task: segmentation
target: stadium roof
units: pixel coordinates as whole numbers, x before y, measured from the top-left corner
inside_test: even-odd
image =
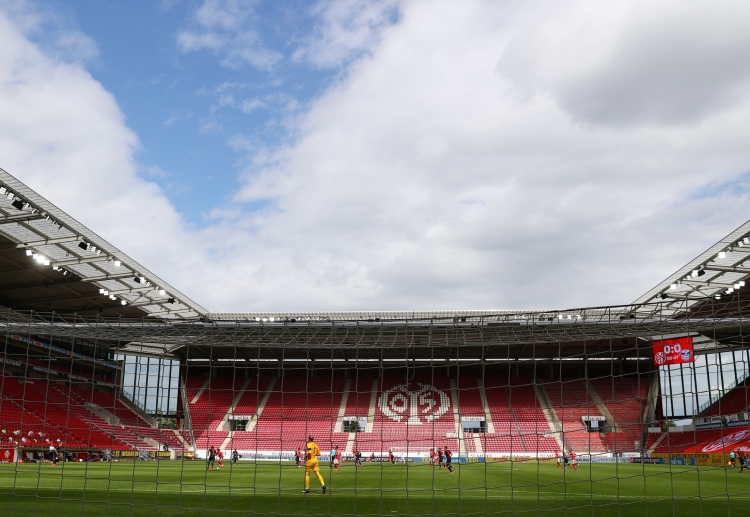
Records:
[[[134,260],[5,171],[0,168],[0,305],[14,310],[53,311],[65,314],[119,316],[131,318],[154,317],[169,319],[188,319],[203,316],[206,310]]]
[[[634,304],[649,304],[661,301],[660,308],[662,314],[682,314],[690,310],[694,311],[699,307],[713,304],[713,300],[725,303],[736,298],[741,289],[746,288],[745,282],[750,274],[750,221],[748,221],[702,253],[635,301]]]
[[[404,350],[422,360],[457,358],[461,355],[501,360],[519,360],[532,357],[633,357],[652,340],[679,335],[709,335],[697,340],[697,349],[707,350],[737,344],[742,326],[750,312],[744,281],[750,274],[750,221],[739,228],[628,306],[547,311],[455,311],[287,313],[211,313],[0,168],[0,299],[2,324],[7,332],[77,337],[105,342],[123,352],[178,356],[188,360],[248,361],[327,358],[377,360],[404,358]]]

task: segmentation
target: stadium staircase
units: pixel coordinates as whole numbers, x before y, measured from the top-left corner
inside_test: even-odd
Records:
[[[640,449],[644,439],[643,415],[647,404],[649,389],[649,375],[631,374],[622,376],[597,378],[591,379],[588,383],[589,394],[592,400],[596,401],[600,412],[606,417],[609,428],[605,428],[603,440],[608,450],[618,452]]]
[[[654,450],[660,446],[662,441],[666,439],[668,432],[663,432],[658,434],[656,438],[653,442],[649,441],[643,449],[650,454],[654,452]],[[655,433],[649,433],[652,434],[657,434]]]
[[[351,387],[351,379],[347,379],[344,384],[341,401],[338,412],[336,418],[336,422],[334,428],[334,432],[342,432],[343,424],[343,419],[346,415],[346,408],[348,401],[349,392]]]
[[[551,403],[551,409],[556,415],[561,425],[563,440],[567,450],[572,450],[578,453],[598,454],[607,452],[607,446],[602,440],[600,433],[587,431],[586,427],[582,420],[583,416],[596,416],[603,417],[598,408],[589,395],[586,381],[581,379],[569,379],[565,380],[549,379],[544,381],[541,387],[545,390]]]
[[[457,387],[456,379],[449,379],[452,407],[452,414],[454,422],[454,427],[457,431],[458,443],[459,447],[458,449],[460,457],[466,457],[466,447],[463,430],[460,418],[459,410],[461,406],[459,400],[459,393]]]
[[[552,408],[552,404],[547,395],[546,391],[536,382],[534,382],[534,388],[541,406],[541,408],[557,446],[557,451],[565,450],[561,435],[562,426],[556,414]]]
[[[485,390],[484,380],[478,380],[478,389],[484,414],[486,419],[486,433],[495,433],[494,423],[492,419],[492,413],[491,413]]]

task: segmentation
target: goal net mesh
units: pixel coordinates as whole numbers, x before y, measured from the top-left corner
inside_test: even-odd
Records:
[[[204,322],[109,321],[48,314],[3,313],[3,345],[0,361],[0,488],[4,515],[226,515],[412,515],[501,514],[564,510],[567,515],[721,515],[744,510],[750,489],[739,474],[746,449],[750,451],[747,380],[750,360],[744,336],[744,304],[707,302],[701,315],[671,304],[525,313],[363,316],[287,315]]]

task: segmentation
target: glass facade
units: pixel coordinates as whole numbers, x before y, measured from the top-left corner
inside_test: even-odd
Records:
[[[177,412],[177,404],[179,393],[179,361],[170,359],[133,355],[122,355],[117,358],[124,361],[123,382],[123,390],[126,396],[152,416],[175,416]]]
[[[672,419],[695,416],[738,384],[744,381],[749,371],[750,357],[745,349],[695,356],[695,363],[661,366],[660,377],[663,413],[666,418]]]

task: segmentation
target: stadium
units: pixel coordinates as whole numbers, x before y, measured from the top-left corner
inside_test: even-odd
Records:
[[[301,313],[211,313],[6,172],[0,169],[0,312],[4,336],[0,388],[0,491],[9,515],[80,515],[94,511],[106,515],[218,515],[239,513],[286,515],[405,515],[506,514],[564,511],[566,515],[725,515],[745,509],[750,492],[738,457],[750,448],[747,381],[750,359],[745,338],[750,222],[742,225],[638,299],[626,305],[523,312],[506,311]],[[320,467],[328,492],[312,482],[310,494],[301,494],[303,475],[294,458],[311,435],[321,448]],[[450,449],[455,472],[431,461],[431,450]],[[212,447],[224,451],[224,466],[208,469],[206,459]],[[332,469],[331,447],[342,450],[341,472]],[[354,466],[354,453],[362,454],[362,466]]]

